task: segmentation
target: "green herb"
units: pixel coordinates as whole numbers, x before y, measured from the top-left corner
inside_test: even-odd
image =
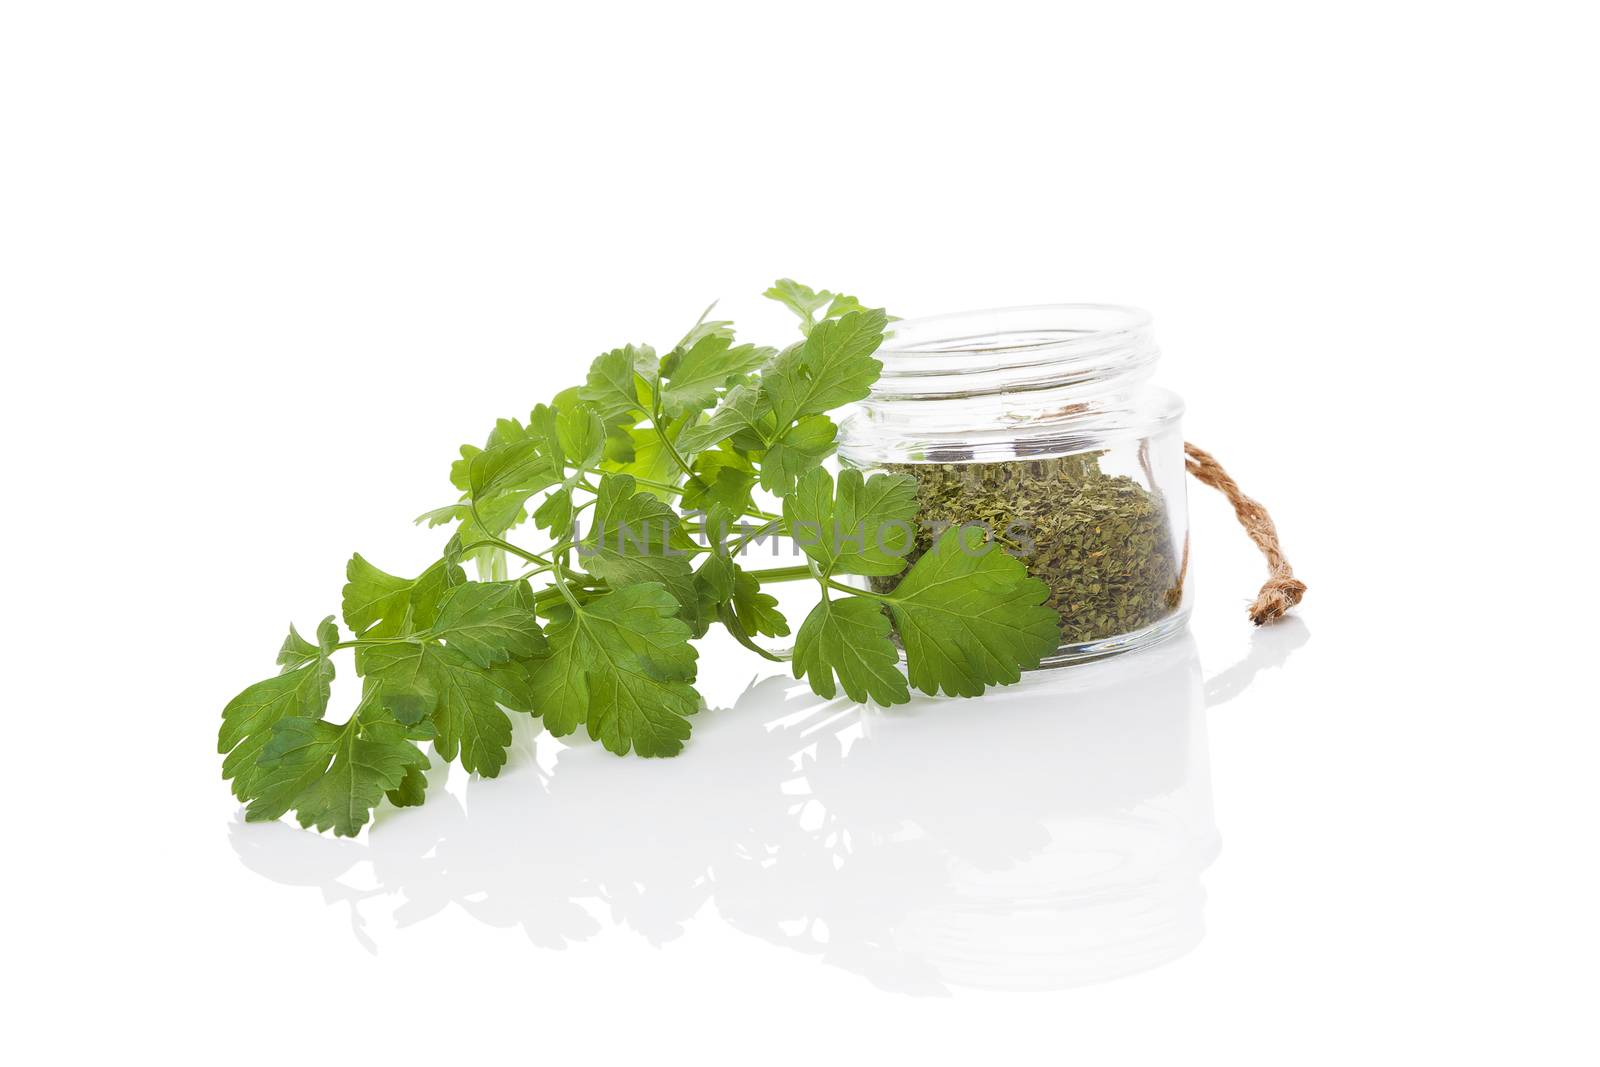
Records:
[[[495,776],[506,762],[514,713],[536,716],[558,737],[582,731],[618,755],[671,756],[681,752],[699,708],[694,641],[717,625],[764,657],[759,639],[786,636],[790,626],[763,585],[813,579],[822,599],[800,625],[792,669],[820,694],[891,704],[909,700],[910,688],[969,696],[1014,680],[1056,646],[1056,613],[1042,604],[1050,591],[1015,559],[971,530],[951,532],[906,572],[919,505],[916,478],[845,471],[836,484],[818,465],[833,452],[837,429],[828,412],[864,398],[882,366],[875,358],[889,316],[852,298],[782,280],[768,293],[800,316],[802,340],[780,350],[735,343],[731,324],[705,317],[662,357],[645,344],[618,347],[594,359],[582,383],[533,408],[526,420],[500,419],[482,446],[464,445],[449,474],[460,499],[425,513],[417,522],[453,528],[439,559],[413,578],[386,573],[357,553],[347,563],[340,625],[328,616],[310,641],[292,628],[278,655],[279,674],[250,685],[226,705],[218,738],[224,773],[252,821],[294,813],[302,825],[353,836],[384,797],[401,806],[423,802],[431,761],[420,745],[483,776]],[[768,535],[790,537],[804,549],[805,565],[750,571],[736,562],[742,547]],[[347,650],[360,688],[355,710],[341,723],[327,719],[336,656]],[[893,591],[856,588],[842,577],[890,578],[907,572]],[[780,515],[757,503],[757,486],[783,501]],[[908,665],[902,676],[892,630],[899,632]]]
[[[1174,553],[1167,512],[1160,497],[1132,478],[1102,473],[1099,453],[1091,452],[1056,458],[980,463],[895,464],[888,470],[916,478],[920,535],[911,558],[915,562],[931,544],[931,532],[951,523],[982,523],[1025,562],[1028,573],[1049,586],[1048,605],[1058,613],[1062,644],[1086,643],[1143,629],[1172,613],[1180,597],[1180,561]],[[892,584],[879,579],[874,587],[886,591]]]

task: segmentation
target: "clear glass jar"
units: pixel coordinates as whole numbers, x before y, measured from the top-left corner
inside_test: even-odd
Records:
[[[1149,315],[1137,309],[1095,304],[1061,304],[960,313],[896,322],[878,354],[884,369],[871,394],[840,428],[839,458],[845,466],[915,474],[919,481],[922,526],[913,560],[947,523],[980,523],[1051,588],[1050,604],[1062,615],[1062,645],[1044,665],[1061,665],[1143,647],[1183,630],[1190,605],[1185,472],[1180,397],[1149,382],[1159,356]]]

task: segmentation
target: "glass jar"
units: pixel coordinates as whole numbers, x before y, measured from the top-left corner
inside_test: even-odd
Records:
[[[1147,646],[1184,629],[1190,605],[1185,471],[1179,396],[1148,383],[1159,357],[1149,314],[1134,308],[1092,304],[1060,304],[950,314],[897,322],[877,354],[884,368],[870,395],[840,428],[839,457],[845,466],[917,475],[921,526],[911,560],[927,549],[946,524],[978,523],[1050,588],[1049,604],[1061,614],[1061,645],[1043,665],[1071,663]],[[899,578],[872,580],[890,588]]]

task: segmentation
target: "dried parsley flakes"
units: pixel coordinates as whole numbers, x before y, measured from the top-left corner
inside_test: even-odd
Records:
[[[1044,581],[1052,590],[1048,603],[1060,614],[1063,645],[1091,642],[1143,629],[1171,614],[1181,598],[1180,561],[1174,547],[1166,509],[1160,497],[1129,476],[1103,474],[1098,451],[1062,457],[982,463],[888,464],[886,470],[917,477],[921,527],[910,559],[912,563],[931,546],[934,534],[947,524],[982,523],[1023,561],[1031,575]],[[897,579],[873,579],[883,592]]]

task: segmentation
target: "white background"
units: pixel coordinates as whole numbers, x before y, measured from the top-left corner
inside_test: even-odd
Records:
[[[7,515],[6,1036],[13,1063],[146,1054],[170,1062],[645,1061],[746,1062],[1595,1062],[1596,967],[1594,548],[1597,226],[1594,7],[1577,3],[645,5],[9,2],[0,11],[0,316]],[[851,292],[902,315],[1058,299],[1137,303],[1155,312],[1166,383],[1189,400],[1188,433],[1270,506],[1310,594],[1297,622],[1254,637],[1242,613],[1262,568],[1215,493],[1191,489],[1199,602],[1175,691],[1124,673],[1082,702],[1059,680],[1024,715],[1002,702],[842,714],[866,755],[842,760],[826,734],[815,777],[796,787],[762,724],[783,714],[776,682],[739,702],[764,663],[708,644],[701,685],[713,707],[682,760],[633,763],[541,741],[496,783],[462,782],[350,844],[279,826],[242,828],[213,753],[217,711],[242,684],[268,673],[285,625],[331,613],[352,549],[401,574],[430,560],[440,540],[408,520],[451,497],[445,470],[457,446],[578,379],[593,354],[630,339],[670,343],[710,299],[762,340],[792,328],[758,293],[780,274]],[[1119,925],[1159,917],[1100,916],[1069,837],[1118,804],[1117,774],[1056,807],[1037,755],[1059,745],[1063,797],[1092,777],[1093,702],[1188,725],[1156,806],[1196,848],[1162,869],[1186,904],[1192,952],[1112,982]],[[763,847],[815,848],[818,810],[856,832],[849,863],[747,885]],[[938,802],[975,848],[1038,822],[1021,861],[958,859],[923,809]],[[896,850],[900,799],[930,851]],[[1159,731],[1116,758],[1163,760]]]

